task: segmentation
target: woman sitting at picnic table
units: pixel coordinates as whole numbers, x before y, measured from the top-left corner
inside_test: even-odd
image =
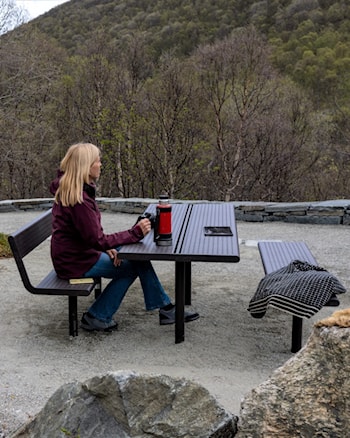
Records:
[[[118,324],[113,318],[131,284],[139,277],[143,291],[145,306],[147,310],[159,309],[159,320],[161,325],[175,323],[175,308],[160,282],[150,261],[135,261],[118,259],[118,248],[122,245],[138,242],[151,231],[151,223],[146,217],[127,230],[110,234],[105,234],[101,224],[101,214],[95,199],[96,183],[100,175],[101,165],[100,150],[95,145],[88,143],[79,143],[71,146],[62,160],[57,178],[51,183],[50,190],[56,196],[53,208],[53,229],[51,241],[51,255],[55,271],[59,277],[65,279],[99,277],[107,278],[111,280],[100,295],[82,317],[81,327],[89,331],[111,331],[117,329]],[[185,322],[193,321],[199,317],[197,312],[185,312]]]

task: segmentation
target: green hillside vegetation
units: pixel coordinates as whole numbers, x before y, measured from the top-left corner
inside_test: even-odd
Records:
[[[186,1],[165,0],[159,1],[138,0],[134,1],[110,1],[73,0],[37,19],[35,24],[42,31],[55,38],[72,53],[90,37],[93,32],[103,31],[107,40],[122,44],[125,39],[136,33],[141,33],[153,54],[156,58],[163,52],[175,47],[178,55],[188,55],[198,44],[211,42],[229,35],[233,29],[247,24],[249,20],[249,6],[254,2],[232,0],[202,1],[198,0]]]
[[[212,43],[230,35],[234,29],[252,24],[265,35],[274,49],[273,62],[279,71],[290,76],[297,82],[326,99],[333,95],[335,87],[340,91],[340,95],[349,98],[350,22],[350,4],[345,1],[299,0],[276,0],[255,2],[250,0],[184,1],[106,1],[72,0],[29,24],[35,26],[41,31],[55,39],[71,53],[77,53],[80,47],[88,44],[94,33],[102,31],[106,40],[118,44],[123,44],[131,35],[142,34],[146,45],[156,60],[165,50],[174,49],[177,56],[187,56],[202,43]]]
[[[76,141],[92,141],[103,150],[103,174],[99,186],[100,194],[106,196],[134,196],[155,197],[165,189],[172,197],[196,199],[296,201],[349,197],[347,184],[350,155],[350,5],[345,1],[299,0],[241,1],[148,1],[144,0],[113,1],[72,0],[1,37],[1,115],[0,164],[4,170],[0,178],[0,198],[48,196],[47,186],[68,145]]]

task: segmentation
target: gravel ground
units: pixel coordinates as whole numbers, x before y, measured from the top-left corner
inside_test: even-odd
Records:
[[[308,244],[319,264],[337,276],[348,289],[350,285],[350,274],[348,262],[350,251],[349,226],[308,225],[273,223],[268,224],[237,222],[240,241],[241,261],[234,264],[194,263],[192,270],[192,305],[201,315],[200,319],[185,326],[185,343],[174,344],[174,326],[159,326],[157,312],[145,312],[138,281],[132,286],[116,316],[119,323],[119,331],[109,334],[80,332],[77,338],[68,337],[67,298],[32,295],[25,290],[21,282],[13,259],[0,259],[0,292],[2,299],[0,314],[1,346],[0,381],[0,438],[5,437],[39,412],[53,392],[63,384],[75,380],[83,381],[97,374],[121,370],[132,370],[188,378],[206,387],[229,412],[239,415],[241,399],[252,389],[268,378],[274,370],[291,357],[291,315],[272,309],[261,320],[253,319],[247,311],[248,303],[264,274],[257,248],[257,241],[265,239],[302,240]],[[35,283],[51,268],[48,240],[27,258],[27,266]],[[0,213],[0,232],[10,233],[40,214],[39,212]],[[103,222],[106,233],[126,229],[135,222],[135,215],[115,213],[103,213]],[[173,297],[174,283],[174,264],[170,262],[155,262],[154,266],[169,295]],[[304,321],[304,342],[312,330],[313,323],[333,313],[334,308],[325,308],[312,318]],[[81,297],[78,304],[80,315],[91,302],[92,297]],[[350,307],[350,299],[348,293],[340,297],[342,308]]]

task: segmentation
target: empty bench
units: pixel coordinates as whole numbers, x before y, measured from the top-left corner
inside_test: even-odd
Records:
[[[50,209],[31,222],[19,229],[19,230],[8,236],[8,241],[12,251],[21,278],[25,288],[32,294],[47,295],[57,295],[68,296],[68,306],[69,336],[78,336],[78,313],[77,296],[88,296],[94,289],[96,298],[101,292],[101,278],[93,279],[93,283],[74,284],[70,284],[69,280],[59,279],[53,269],[41,280],[37,286],[33,286],[28,272],[25,265],[24,258],[44,241],[52,235],[52,210]]]
[[[264,268],[265,274],[269,274],[282,268],[285,267],[294,260],[299,260],[317,266],[317,262],[308,247],[304,242],[299,242],[295,241],[291,242],[281,241],[262,241],[257,243]],[[300,350],[302,343],[302,323],[303,321],[301,317],[293,315],[292,328],[292,337],[291,352],[295,353]],[[334,297],[334,301],[332,305],[338,305],[336,296]]]

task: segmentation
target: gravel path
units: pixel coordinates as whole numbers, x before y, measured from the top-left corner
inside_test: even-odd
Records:
[[[44,405],[53,392],[63,384],[75,380],[82,381],[95,375],[118,370],[131,370],[189,378],[206,387],[228,411],[239,415],[240,403],[245,394],[269,377],[273,371],[291,357],[291,316],[271,308],[262,320],[253,319],[246,310],[249,302],[264,274],[256,244],[259,239],[305,240],[320,264],[338,277],[349,290],[350,274],[348,261],[350,252],[349,228],[344,226],[332,226],[273,223],[268,224],[237,222],[242,261],[236,264],[216,264],[194,263],[192,270],[193,307],[202,315],[199,320],[185,325],[185,343],[174,344],[174,326],[159,326],[157,312],[145,312],[138,282],[132,286],[116,316],[119,322],[119,331],[109,334],[80,332],[78,337],[71,339],[68,335],[67,298],[32,295],[25,290],[19,278],[13,259],[0,259],[0,293],[2,298],[0,314],[1,346],[0,381],[0,438],[6,437],[23,423],[29,421]],[[51,268],[48,240],[28,258],[27,264],[33,278],[38,280]],[[0,213],[0,232],[10,233],[40,214],[39,212]],[[115,213],[103,213],[103,222],[106,232],[124,230],[135,222],[135,215]],[[170,262],[155,262],[154,265],[163,284],[172,297],[174,288],[174,264]],[[304,321],[304,341],[311,331],[314,322],[333,313],[334,308],[323,308],[313,319]],[[79,313],[84,312],[92,298],[79,298]],[[341,308],[350,307],[350,299],[347,292],[341,299]]]

